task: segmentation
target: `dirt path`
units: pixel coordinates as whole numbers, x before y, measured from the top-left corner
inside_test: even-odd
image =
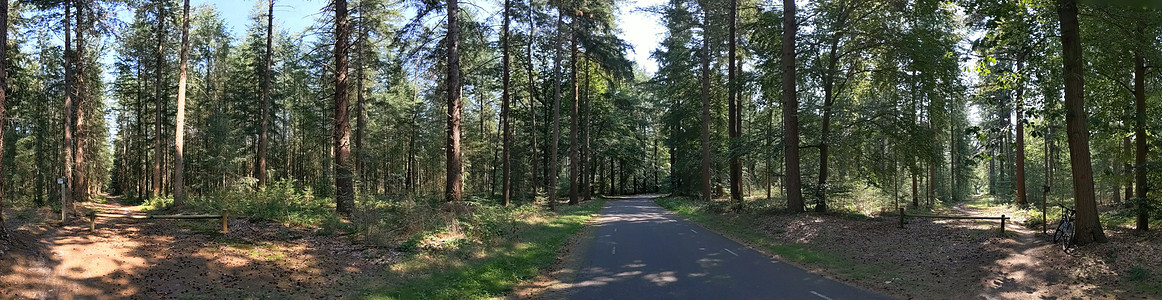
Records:
[[[1070,259],[1057,244],[1052,243],[1051,237],[1036,230],[1028,228],[1011,219],[1005,229],[1005,238],[996,240],[987,246],[992,251],[1000,252],[1001,257],[991,264],[984,266],[990,276],[981,279],[976,283],[987,295],[1006,299],[1025,298],[1046,298],[1070,295],[1075,296],[1072,290],[1090,290],[1096,288],[1090,284],[1075,284],[1067,280],[1069,275],[1066,269]],[[969,202],[962,202],[950,208],[953,212],[960,215],[983,217],[995,217],[1000,216],[996,211],[968,207]],[[987,222],[974,222],[978,224],[984,223],[994,228],[998,225],[994,219]]]
[[[354,244],[346,237],[321,236],[307,230],[286,227],[276,223],[254,223],[244,219],[230,219],[231,233],[224,235],[217,232],[219,223],[208,220],[185,221],[155,220],[136,222],[120,219],[99,219],[97,232],[89,232],[88,223],[79,220],[60,226],[49,224],[21,228],[36,248],[0,262],[0,299],[116,299],[129,298],[152,299],[186,298],[207,299],[252,298],[305,299],[343,298],[362,291],[396,255],[393,251]],[[104,211],[135,212],[136,208],[109,204],[98,207]]]

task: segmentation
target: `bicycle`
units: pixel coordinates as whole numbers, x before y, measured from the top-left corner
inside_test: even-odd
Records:
[[[1054,236],[1054,243],[1061,242],[1063,251],[1067,251],[1072,245],[1074,241],[1075,231],[1074,217],[1076,211],[1063,205],[1057,205],[1063,209],[1062,216],[1056,229]]]

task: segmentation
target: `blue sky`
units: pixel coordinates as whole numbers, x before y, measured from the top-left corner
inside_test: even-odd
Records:
[[[659,18],[636,10],[636,8],[662,4],[665,0],[626,0],[619,17],[619,26],[623,33],[621,37],[632,45],[636,51],[629,53],[630,58],[639,64],[650,74],[657,70],[656,64],[649,57],[662,38],[664,28],[658,22]],[[275,0],[275,17],[276,27],[282,27],[292,32],[300,31],[312,25],[322,9],[329,2],[326,0]],[[237,37],[241,37],[250,21],[249,16],[257,5],[266,5],[266,0],[241,1],[237,0],[191,0],[191,6],[208,5],[216,6],[232,32]],[[498,11],[499,0],[460,0],[464,3],[471,3],[487,11]]]

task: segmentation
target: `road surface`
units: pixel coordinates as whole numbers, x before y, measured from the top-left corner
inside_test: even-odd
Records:
[[[890,299],[885,297],[831,280],[771,258],[669,212],[655,204],[652,197],[641,196],[609,201],[597,220],[595,234],[571,291],[571,299],[840,299]]]

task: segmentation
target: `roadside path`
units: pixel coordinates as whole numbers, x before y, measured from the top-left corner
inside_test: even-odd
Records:
[[[596,222],[596,233],[573,285],[572,298],[578,299],[889,299],[882,296],[837,282],[774,259],[669,212],[655,204],[652,197],[641,196],[609,201]]]

